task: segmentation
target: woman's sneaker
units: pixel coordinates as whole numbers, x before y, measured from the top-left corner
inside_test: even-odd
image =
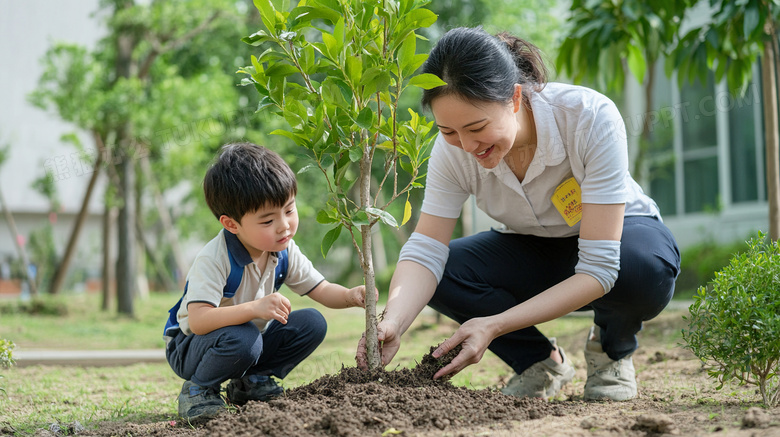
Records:
[[[549,340],[557,348],[563,360],[563,363],[558,363],[549,358],[534,364],[520,374],[515,374],[501,391],[504,394],[519,397],[536,397],[548,400],[556,396],[563,386],[572,380],[576,370],[570,365],[563,348],[556,346],[556,342],[554,338]]]
[[[248,375],[242,378],[231,380],[226,389],[226,394],[228,401],[235,405],[245,405],[249,400],[263,401],[267,401],[277,397],[284,393],[284,389],[280,386],[269,376]]]
[[[219,394],[218,389],[209,387],[200,386],[188,380],[184,382],[180,395],[178,397],[178,409],[179,415],[182,419],[187,420],[192,424],[204,422],[217,416],[223,409],[226,405],[224,401]]]
[[[631,355],[616,361],[610,359],[604,351],[600,342],[600,330],[593,326],[590,331],[584,352],[587,365],[587,380],[584,391],[584,400],[604,400],[623,401],[631,399],[637,396],[637,387],[635,371]]]

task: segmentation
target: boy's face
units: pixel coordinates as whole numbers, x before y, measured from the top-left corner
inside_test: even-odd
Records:
[[[299,220],[294,197],[291,197],[283,207],[269,206],[260,207],[257,211],[245,214],[239,223],[224,216],[220,220],[227,230],[235,234],[248,251],[251,257],[256,261],[263,252],[276,252],[281,251],[288,247],[290,241],[296,233]]]

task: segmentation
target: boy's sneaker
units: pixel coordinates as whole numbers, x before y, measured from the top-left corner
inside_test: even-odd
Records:
[[[563,349],[556,345],[556,338],[549,339],[555,348],[556,346],[563,360],[563,363],[558,363],[549,358],[534,364],[520,374],[515,374],[501,391],[504,394],[519,397],[538,397],[548,400],[556,395],[564,385],[571,381],[575,373],[575,369],[570,364]]]
[[[584,400],[604,400],[623,401],[631,399],[637,396],[637,387],[635,371],[631,355],[616,361],[610,359],[604,351],[600,342],[600,330],[593,326],[590,331],[584,352],[587,365],[587,380],[584,391]]]
[[[218,415],[226,405],[224,401],[219,394],[218,389],[200,386],[188,380],[184,382],[181,392],[178,398],[178,411],[181,418],[187,420],[191,423],[198,423],[206,421]]]
[[[268,401],[281,395],[285,390],[275,382],[270,376],[252,375],[248,375],[238,379],[234,379],[229,382],[226,389],[226,394],[228,401],[235,405],[245,405],[249,400],[264,401]]]

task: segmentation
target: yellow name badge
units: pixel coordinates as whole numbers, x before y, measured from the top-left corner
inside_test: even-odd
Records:
[[[581,219],[582,212],[581,193],[581,188],[573,176],[559,185],[556,189],[551,199],[553,204],[570,227],[578,223]]]

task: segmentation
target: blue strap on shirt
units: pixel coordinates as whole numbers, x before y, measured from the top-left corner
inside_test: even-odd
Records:
[[[239,263],[230,251],[228,251],[231,267],[223,292],[223,296],[227,298],[232,298],[235,294],[242,280],[244,270],[244,266]],[[286,278],[288,270],[288,250],[286,249],[280,252],[276,252],[277,258],[277,263],[274,273],[274,291],[278,291]],[[187,293],[188,283],[186,283],[182,297],[179,300],[169,311],[169,316],[164,329],[164,336],[171,337],[175,336],[179,326],[177,315],[184,297]]]

